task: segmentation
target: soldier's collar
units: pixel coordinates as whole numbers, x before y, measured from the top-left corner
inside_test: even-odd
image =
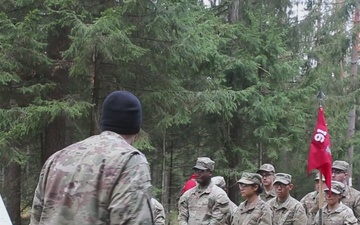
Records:
[[[289,195],[285,202],[279,204],[277,196],[275,199],[276,207],[278,209],[283,208],[287,209],[290,207],[288,207],[290,203],[291,196],[289,193]]]

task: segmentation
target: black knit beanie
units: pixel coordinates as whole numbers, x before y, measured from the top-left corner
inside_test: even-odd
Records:
[[[142,109],[141,104],[139,100],[136,96],[131,93],[127,91],[114,91],[107,96],[103,104],[101,119],[100,124],[101,131],[110,131],[114,132],[118,134],[136,134],[140,131],[140,127],[142,122]]]

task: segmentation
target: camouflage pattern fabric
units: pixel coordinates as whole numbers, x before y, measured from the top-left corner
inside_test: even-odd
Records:
[[[315,216],[319,209],[319,194],[316,190],[305,195],[300,201],[302,204],[304,208],[308,218],[308,222],[307,224],[309,225],[313,223]],[[326,203],[326,199],[325,198],[326,194],[324,192],[323,197],[323,202]]]
[[[120,135],[105,130],[99,135],[93,136],[67,147],[51,156],[43,166],[35,193],[31,214],[30,225],[87,225],[94,224],[101,225],[140,224],[144,225],[153,224],[150,197],[150,175],[148,163],[144,155],[127,143]]]
[[[335,211],[331,212],[328,211],[327,206],[323,207],[323,224],[326,225],[353,225],[358,224],[357,218],[354,215],[351,209],[343,204],[341,202],[338,207]],[[314,225],[318,225],[319,219],[319,211],[316,215],[314,220],[312,224]]]
[[[230,212],[227,216],[225,223],[225,225],[230,225],[231,223],[232,217],[236,211],[238,206],[233,202],[229,199],[229,202]]]
[[[238,208],[234,214],[232,218],[232,225],[272,225],[272,220],[273,214],[270,207],[267,203],[263,201],[259,198],[259,199],[256,205],[252,206],[247,206],[247,200],[241,203]]]
[[[270,192],[266,192],[265,189],[259,196],[261,199],[262,200],[266,202],[267,202],[276,197],[276,194],[274,189],[273,188]]]
[[[283,203],[282,204],[278,203],[278,202],[277,198],[274,198],[268,202],[273,212],[273,225],[303,225],[307,224],[307,218],[305,210],[300,202],[290,196],[289,196],[287,200]]]
[[[151,199],[153,214],[155,225],[165,225],[165,211],[163,205],[155,199],[153,198]]]
[[[346,184],[345,190],[344,194],[343,192],[344,198],[342,199],[342,203],[350,208],[353,212],[355,216],[358,220],[360,223],[360,192],[357,190],[347,185]]]
[[[212,182],[208,186],[204,191],[200,189],[199,185],[189,190],[182,195],[179,201],[178,208],[179,206],[179,213],[178,220],[180,225],[200,225],[198,224],[216,225],[225,224],[227,216],[230,212],[230,206],[229,199],[225,191],[217,186]]]

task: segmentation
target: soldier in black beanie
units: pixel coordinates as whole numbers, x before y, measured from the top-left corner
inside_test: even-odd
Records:
[[[100,123],[101,133],[69,146],[57,152],[48,159],[43,167],[35,193],[31,215],[30,225],[47,224],[57,225],[66,224],[73,225],[80,224],[84,225],[97,224],[137,224],[148,225],[153,224],[153,220],[150,191],[151,185],[149,166],[145,156],[132,146],[136,135],[140,130],[142,115],[141,104],[137,97],[126,91],[116,91],[109,94],[104,101]]]
[[[100,125],[101,131],[111,131],[121,135],[133,135],[139,133],[142,120],[142,111],[141,104],[137,97],[131,93],[127,91],[115,91],[107,96],[103,104]]]

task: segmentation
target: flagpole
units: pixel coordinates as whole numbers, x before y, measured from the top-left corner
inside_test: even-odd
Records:
[[[319,225],[323,225],[323,198],[324,200],[323,193],[323,185],[322,174],[320,170],[319,173]],[[317,93],[317,98],[319,106],[319,108],[322,108],[322,102],[325,98],[325,97],[324,93],[320,90],[318,94]]]
[[[323,194],[323,185],[322,174],[319,170],[319,225],[323,225],[323,197],[324,199]]]

